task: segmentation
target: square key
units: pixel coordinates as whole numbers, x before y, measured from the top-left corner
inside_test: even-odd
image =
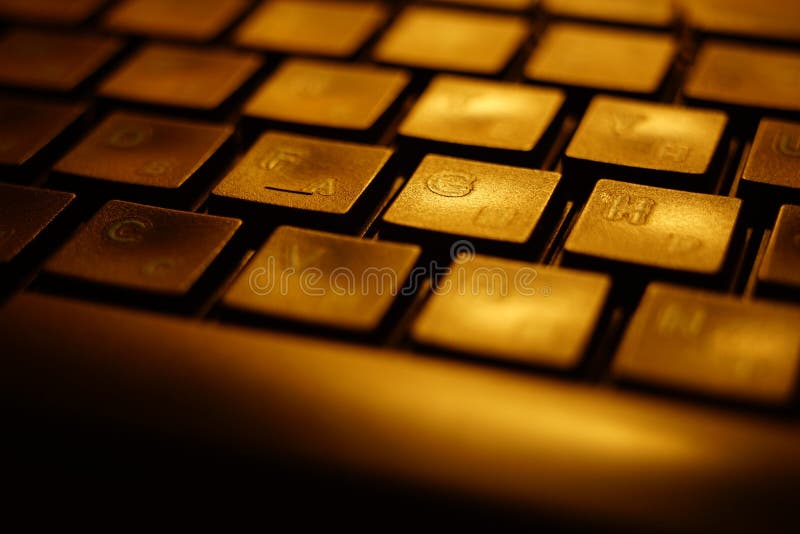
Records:
[[[527,242],[544,213],[560,180],[560,175],[556,173],[484,163],[429,154],[422,162],[385,214],[382,220],[392,225],[420,230],[519,244]]]
[[[480,74],[497,74],[507,65],[528,34],[528,25],[524,19],[511,15],[479,13],[446,9],[412,6],[405,9],[383,36],[373,52],[373,58],[383,62],[428,69],[466,72]]]
[[[120,51],[123,42],[114,38],[88,34],[72,34],[49,31],[14,29],[0,37],[0,84],[33,89],[57,92],[69,92],[76,89]]]
[[[299,54],[310,54],[337,57],[349,57],[355,54],[388,17],[387,6],[377,2],[301,0],[272,0],[261,5],[237,30],[234,39],[239,46]]]
[[[731,296],[661,284],[650,284],[629,325],[615,356],[613,371],[615,376],[625,380],[684,390],[711,396],[750,402],[777,405],[786,403],[793,396],[800,356],[800,307],[757,301],[743,301]]]
[[[693,109],[664,104],[643,102],[606,96],[597,96],[591,102],[566,151],[567,164],[602,165],[688,175],[704,175],[709,169],[727,124],[727,115],[718,111]]]
[[[265,84],[260,87],[245,106],[244,113],[251,118],[296,123],[319,127],[361,131],[370,129],[396,100],[410,81],[410,75],[405,71],[360,64],[350,64],[313,60],[291,59],[284,62]]]
[[[774,194],[779,197],[788,190],[797,195],[800,191],[800,123],[771,119],[762,119],[760,123],[742,175],[743,185],[749,185],[771,189]]]
[[[544,10],[555,16],[616,23],[641,26],[664,27],[671,25],[677,16],[673,0],[542,0],[542,6]]]
[[[103,25],[112,31],[155,37],[180,39],[196,41],[208,41],[215,38],[234,22],[237,17],[242,14],[249,4],[248,0],[124,0],[111,8],[105,15]]]
[[[659,188],[609,180],[599,180],[566,242],[565,249],[567,253],[607,261],[628,263],[642,266],[714,276],[722,270],[733,236],[741,205],[740,199]]]
[[[236,52],[220,49],[200,49],[176,45],[150,44],[141,49],[101,85],[99,92],[102,97],[136,102],[158,106],[173,106],[208,111],[216,110],[249,80],[262,65],[261,59],[254,54]]]
[[[219,199],[233,199],[255,204],[273,206],[343,216],[351,212],[358,201],[379,174],[393,153],[389,148],[333,141],[276,132],[269,132],[261,136],[237,166],[217,185],[212,194]]]
[[[40,100],[10,97],[0,97],[0,165],[11,167],[22,166],[38,155],[83,114],[84,108],[78,105],[61,104]]]
[[[498,82],[448,75],[440,75],[435,77],[399,127],[399,134],[406,137],[459,145],[524,152],[533,150],[550,125],[562,106],[565,96],[559,89],[539,88],[503,82]]]
[[[477,256],[457,259],[414,323],[411,334],[416,342],[449,350],[513,362],[567,369],[576,367],[584,356],[602,313],[610,285],[610,278],[606,275],[549,267],[528,263]]]
[[[115,200],[104,205],[88,222],[81,226],[65,245],[44,266],[45,273],[91,283],[176,297],[187,294],[232,237],[241,224],[240,220],[159,208]]]
[[[14,260],[37,236],[47,228],[60,213],[75,199],[75,195],[71,193],[35,188],[4,184],[0,184],[0,265],[7,264]]]
[[[420,248],[414,245],[364,240],[357,238],[284,226],[277,229],[224,296],[223,303],[228,308],[251,314],[272,316],[279,319],[311,323],[332,328],[362,332],[369,332],[378,328],[410,274],[421,253]]]
[[[83,22],[96,12],[107,0],[3,0],[0,4],[0,17],[39,22],[73,25]]]
[[[773,288],[791,296],[800,293],[800,206],[794,205],[783,205],[780,210],[773,230],[771,234],[765,255],[758,272],[758,278],[759,290]]]
[[[549,25],[525,67],[525,76],[532,80],[592,89],[647,94],[654,94],[660,89],[677,51],[677,44],[670,35],[636,30],[618,29],[578,24],[561,23]]]
[[[85,138],[55,165],[54,170],[60,173],[95,180],[165,190],[176,190],[184,186],[233,134],[233,127],[179,120],[165,119],[133,113],[117,112],[108,116]]]
[[[800,52],[792,49],[717,41],[707,41],[701,48],[684,84],[684,94],[689,98],[697,101],[770,110],[800,112]]]

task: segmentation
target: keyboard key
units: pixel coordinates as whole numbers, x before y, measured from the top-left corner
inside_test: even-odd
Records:
[[[404,10],[385,34],[373,52],[373,57],[379,61],[427,69],[436,69],[483,74],[495,74],[500,72],[509,62],[526,37],[529,29],[523,19],[509,15],[463,12],[445,9],[412,6]]]
[[[241,224],[239,220],[165,209],[114,200],[109,202],[75,233],[59,251],[47,261],[44,270],[49,275],[128,290],[138,290],[165,296],[178,297],[187,294],[232,237]]]
[[[512,11],[522,11],[531,9],[538,4],[538,0],[435,0],[441,3],[456,4],[479,7],[498,9]]]
[[[261,214],[283,208],[290,210],[306,224],[310,221],[310,216],[316,214],[335,218],[338,230],[356,213],[356,206],[379,175],[394,152],[388,148],[339,142],[269,131],[261,137],[237,165],[213,190],[212,199],[217,203],[233,202],[243,204],[250,210],[268,208]],[[284,221],[290,215],[273,213],[274,218]]]
[[[205,111],[215,110],[224,104],[263,65],[261,60],[256,54],[242,53],[219,49],[201,49],[174,45],[150,44],[141,49],[101,85],[100,96],[158,106],[173,106]]]
[[[420,249],[413,245],[373,241],[290,227],[280,227],[273,234],[236,281],[223,299],[224,305],[230,309],[251,314],[272,316],[280,319],[312,323],[331,328],[365,332],[373,331],[379,326],[418,260]]]
[[[566,96],[559,90],[547,88],[538,88],[515,84],[474,79],[459,76],[441,75],[436,76],[399,127],[398,133],[405,138],[425,142],[434,142],[445,146],[434,146],[438,150],[451,151],[466,147],[467,152],[476,148],[507,152],[526,153],[532,151],[548,129],[561,108]]]
[[[75,198],[74,194],[43,189],[4,184],[0,184],[0,266],[9,264],[18,257],[21,252],[33,242]]]
[[[800,199],[800,123],[769,119],[761,120],[742,175],[740,187],[744,196],[755,196],[770,197],[773,202],[783,202]]]
[[[74,25],[81,23],[94,14],[106,0],[4,0],[0,4],[0,17],[40,22]]]
[[[114,38],[87,34],[70,34],[47,31],[15,29],[0,37],[0,84],[39,90],[58,92],[69,92],[75,90],[120,51],[123,42]]]
[[[757,301],[741,301],[729,296],[659,284],[650,284],[626,332],[615,357],[613,372],[617,378],[690,391],[711,396],[768,404],[784,404],[793,394],[800,352],[800,308]]]
[[[800,112],[800,51],[719,41],[708,41],[702,47],[685,83],[684,92],[688,98],[698,101],[779,111]]]
[[[645,26],[662,27],[669,26],[677,17],[671,0],[542,0],[542,6],[548,12],[557,16]]]
[[[690,27],[705,33],[796,41],[800,41],[800,19],[796,16],[798,6],[796,0],[763,0],[756,2],[749,0],[682,0],[682,7]]]
[[[262,5],[236,32],[235,41],[240,46],[292,53],[309,54],[338,57],[349,57],[355,54],[378,28],[383,25],[388,16],[387,6],[374,2],[357,2],[351,1],[335,2],[312,0],[273,0]]]
[[[77,105],[52,103],[47,101],[8,97],[0,97],[0,165],[13,170],[27,164],[40,155],[84,113],[84,107]]]
[[[245,106],[244,112],[249,118],[302,124],[315,127],[362,131],[371,129],[395,101],[410,81],[410,75],[405,71],[371,66],[299,59],[291,59],[284,62],[272,76],[253,96]]]
[[[104,26],[110,30],[119,32],[143,35],[154,37],[181,39],[195,41],[208,41],[214,39],[234,22],[244,11],[248,4],[247,0],[125,0],[112,8],[104,17]]]
[[[727,123],[726,114],[716,111],[678,107],[671,105],[645,102],[605,96],[598,96],[593,99],[567,149],[565,165],[577,169],[593,169],[595,175],[612,173],[634,179],[645,175],[644,170],[671,176],[681,175],[691,179],[706,175],[710,168]]]
[[[150,202],[155,202],[160,197],[176,200],[179,193],[186,192],[188,186],[194,182],[193,178],[200,174],[202,168],[233,135],[233,127],[185,121],[157,118],[145,115],[119,112],[110,115],[97,126],[91,133],[54,166],[54,170],[66,176],[61,180],[68,186],[80,186],[82,181],[87,182],[89,187],[103,186],[119,193],[119,187],[111,189],[114,185],[131,186],[146,195]]]
[[[673,190],[601,179],[597,184],[565,244],[565,251],[570,255],[576,255],[606,262],[621,262],[647,267],[715,276],[722,271],[733,236],[741,205],[740,199]]]
[[[568,369],[578,365],[586,351],[602,312],[610,285],[610,279],[604,275],[542,266],[534,264],[477,256],[468,261],[457,259],[451,269],[414,323],[411,335],[416,342],[449,350],[513,362]]]
[[[525,66],[526,78],[539,81],[593,89],[634,93],[653,94],[660,89],[677,51],[677,44],[671,36],[662,33],[617,29],[586,25],[561,23],[550,25]]]
[[[771,294],[782,294],[788,296],[797,296],[800,292],[800,238],[800,206],[794,205],[784,205],[780,209],[776,223],[771,235],[766,252],[758,273],[758,288],[760,292],[766,291]]]
[[[490,164],[429,154],[422,162],[383,217],[384,222],[398,227],[488,240],[508,244],[519,244],[528,242],[547,208],[560,179],[560,175],[556,173]]]

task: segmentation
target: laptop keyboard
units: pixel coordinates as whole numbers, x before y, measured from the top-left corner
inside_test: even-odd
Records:
[[[654,395],[676,390],[700,404],[717,399],[733,411],[749,405],[794,410],[800,337],[800,207],[800,153],[800,38],[795,11],[781,19],[771,4],[757,18],[745,2],[736,3],[713,25],[704,11],[720,1],[688,2],[684,18],[668,2],[483,0],[377,3],[274,0],[267,2],[55,1],[0,2],[6,24],[0,37],[0,148],[0,255],[5,299],[22,292],[47,293],[241,326],[408,350],[612,388],[636,383]]]

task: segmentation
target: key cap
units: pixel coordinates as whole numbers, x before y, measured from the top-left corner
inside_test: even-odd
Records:
[[[95,285],[110,286],[129,291],[142,291],[163,296],[178,297],[186,295],[205,272],[232,237],[241,224],[240,220],[171,210],[114,200],[107,203],[88,222],[81,226],[65,245],[47,261],[43,270],[50,275]]]
[[[480,74],[497,74],[507,65],[528,34],[528,27],[523,19],[510,15],[463,12],[445,9],[411,6],[403,11],[379,42],[372,55],[377,61],[427,69],[456,71]]]
[[[753,301],[740,301],[730,296],[660,284],[650,284],[624,336],[615,356],[613,371],[617,378],[694,392],[705,395],[748,402],[780,405],[789,400],[793,393],[800,352],[800,307]]]
[[[11,174],[16,178],[32,178],[32,171],[28,170],[46,156],[57,143],[57,138],[66,132],[84,112],[84,108],[78,105],[54,103],[42,100],[11,97],[0,97],[0,165],[4,170],[4,179]]]
[[[27,187],[5,184],[0,184],[0,269],[16,259],[67,207],[75,198],[75,194],[38,188]]]
[[[387,6],[374,2],[335,2],[308,0],[273,0],[264,4],[249,17],[236,31],[235,42],[240,46],[291,53],[308,54],[336,57],[349,57],[355,54],[378,28],[382,26],[388,17]]]
[[[592,100],[565,153],[565,168],[578,175],[617,176],[632,180],[659,180],[671,183],[684,182],[691,188],[702,186],[710,169],[727,124],[726,114],[717,111],[686,108],[598,95]]]
[[[669,26],[674,22],[676,14],[671,0],[543,0],[542,5],[547,12],[556,16],[644,26],[661,27]]]
[[[111,31],[164,38],[179,39],[202,42],[214,39],[234,22],[244,11],[248,4],[246,0],[125,0],[110,9],[106,14],[103,21],[104,26]]]
[[[647,94],[655,94],[662,85],[677,51],[677,44],[671,36],[661,33],[616,29],[581,24],[559,23],[550,25],[525,66],[525,76],[531,80],[599,90]]]
[[[586,351],[602,312],[611,281],[606,275],[547,267],[540,265],[478,256],[471,258],[456,259],[449,272],[414,323],[411,334],[416,342],[441,348],[499,360],[565,369],[571,369],[579,364]]]
[[[184,200],[210,187],[203,170],[235,132],[232,127],[180,120],[165,119],[125,112],[118,112],[110,115],[56,164],[53,170],[62,175],[54,178],[66,187],[142,197],[151,203],[160,201],[172,203]]]
[[[759,293],[769,295],[796,298],[800,295],[800,243],[800,206],[794,205],[784,205],[780,209],[775,226],[772,232],[764,258],[758,272],[758,287]]]
[[[480,239],[507,245],[526,243],[530,240],[537,225],[542,220],[560,179],[560,175],[556,173],[490,164],[429,154],[422,162],[383,217],[384,222],[406,232],[414,230]]]
[[[299,59],[291,59],[284,62],[266,83],[262,85],[245,105],[244,114],[254,120],[278,121],[283,124],[291,123],[329,130],[334,129],[365,133],[375,126],[409,83],[411,77],[406,71],[371,66]]]
[[[296,223],[307,225],[318,216],[326,223],[336,224],[337,231],[353,227],[355,217],[361,214],[364,200],[369,200],[368,189],[372,189],[393,153],[389,148],[331,141],[321,139],[269,131],[261,137],[239,163],[212,191],[213,206],[230,206],[230,211],[238,213],[251,213],[263,223],[265,217],[284,222],[293,217]]]
[[[99,93],[103,97],[158,106],[172,106],[210,112],[219,108],[255,74],[262,64],[261,58],[254,54],[236,52],[220,49],[200,49],[175,45],[149,44],[141,49],[101,85]]]
[[[530,162],[531,153],[548,130],[562,106],[565,96],[560,90],[546,88],[537,88],[515,84],[474,79],[459,76],[441,75],[435,77],[399,127],[398,132],[408,143],[425,152],[439,151],[485,158],[509,158]]]
[[[86,34],[71,34],[37,30],[15,29],[0,37],[0,84],[39,90],[58,92],[69,92],[75,90],[119,52],[123,42],[115,38]]]
[[[32,21],[70,25],[76,25],[84,21],[94,14],[106,0],[72,0],[68,1],[60,0],[3,0],[0,4],[0,17]]]
[[[639,266],[711,276],[721,273],[732,241],[741,205],[739,199],[659,188],[609,180],[599,180],[566,242],[565,249],[568,255],[578,256],[613,264],[621,262]]]
[[[279,227],[235,282],[223,299],[224,305],[230,309],[251,314],[272,316],[280,319],[310,323],[332,328],[362,332],[370,332],[377,329],[406,281],[420,254],[420,249],[413,245],[373,241],[290,227]]]
[[[441,3],[456,4],[471,6],[514,11],[521,11],[530,10],[538,4],[538,0],[435,0]]]
[[[800,202],[800,123],[770,119],[762,119],[760,123],[741,178],[740,187],[741,196],[751,199],[762,207],[768,204],[792,202]]]
[[[682,0],[682,7],[689,26],[704,33],[772,39],[781,39],[795,41],[800,40],[800,20],[796,15],[798,6],[795,0],[766,0],[755,2],[748,0]]]
[[[789,112],[800,112],[800,93],[797,89],[800,84],[800,52],[786,49],[709,40],[702,46],[684,85],[684,94],[691,100],[751,108]]]

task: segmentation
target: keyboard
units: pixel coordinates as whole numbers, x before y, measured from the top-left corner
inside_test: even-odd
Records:
[[[21,483],[48,480],[46,494],[57,500],[76,476],[122,489],[145,481],[154,493],[232,497],[227,488],[270,482],[248,498],[272,499],[274,516],[326,524],[322,516],[394,517],[411,527],[431,515],[444,525],[508,525],[579,530],[750,531],[770,525],[799,525],[800,445],[797,381],[800,349],[800,5],[796,0],[650,0],[440,0],[436,1],[322,0],[1,0],[0,7],[0,335],[3,392],[10,401],[9,464]]]

